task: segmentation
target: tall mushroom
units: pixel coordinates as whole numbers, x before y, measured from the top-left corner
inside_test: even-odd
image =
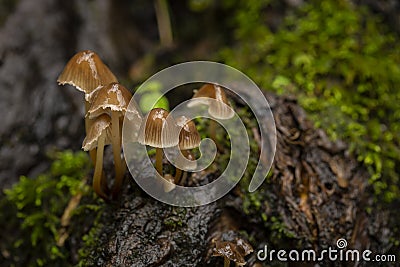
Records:
[[[94,52],[89,50],[85,50],[79,52],[72,57],[66,65],[57,80],[58,84],[63,85],[68,84],[73,86],[78,90],[84,92],[85,96],[85,114],[89,110],[91,94],[101,86],[114,82],[118,82],[116,77],[102,61],[98,55]],[[89,118],[85,118],[85,128],[87,134],[91,123]],[[95,165],[95,156],[96,155],[95,151],[89,151],[92,160]]]
[[[196,162],[192,160],[194,160],[194,156],[190,153],[190,149],[193,149],[199,147],[201,140],[200,135],[197,130],[195,123],[184,116],[180,116],[176,121],[179,131],[179,148],[183,154],[178,156],[177,165],[185,165],[186,168],[191,169],[195,169],[197,166]],[[176,167],[176,171],[174,180],[177,185],[182,174],[182,170]],[[187,164],[187,161],[182,159],[182,155],[188,160],[191,162]],[[182,163],[185,162],[185,164]]]
[[[83,150],[88,151],[92,150],[97,147],[97,151],[94,175],[93,176],[93,188],[96,193],[101,197],[106,200],[108,200],[108,196],[102,189],[102,184],[105,184],[105,181],[102,181],[103,177],[102,172],[104,145],[110,144],[111,138],[111,120],[109,116],[104,114],[95,119],[89,129],[88,133],[83,142],[82,147]]]
[[[138,142],[143,145],[148,145],[152,147],[156,148],[156,169],[159,174],[163,176],[162,166],[163,152],[162,148],[172,147],[178,145],[179,139],[177,132],[177,127],[175,122],[172,116],[168,116],[169,112],[161,108],[155,108],[150,111],[145,117],[139,130]]]
[[[229,103],[223,88],[218,85],[212,84],[205,84],[197,91],[189,102],[187,107],[190,107],[203,104],[208,106],[208,112],[212,117],[223,120],[232,118],[234,116],[234,112]],[[210,137],[216,142],[216,124],[214,120],[211,120],[209,127]],[[210,102],[210,99],[215,100]]]
[[[128,105],[133,95],[122,85],[118,83],[111,83],[98,89],[93,97],[92,103],[88,111],[87,115],[91,120],[103,114],[108,114],[111,118],[111,130],[112,134],[111,137],[115,168],[115,182],[112,191],[113,197],[117,195],[123,182],[123,178],[125,169],[125,164],[123,167],[123,162],[121,158],[121,131],[122,119],[127,111]],[[136,114],[140,117],[139,113]]]

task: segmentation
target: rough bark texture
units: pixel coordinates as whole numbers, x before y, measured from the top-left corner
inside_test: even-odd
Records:
[[[288,229],[304,240],[307,247],[318,249],[331,246],[340,238],[346,238],[352,248],[363,249],[373,247],[377,249],[389,241],[384,225],[388,217],[382,212],[368,216],[365,208],[370,205],[371,193],[367,191],[369,174],[361,167],[353,157],[349,156],[347,146],[339,141],[335,142],[329,141],[324,131],[315,129],[311,122],[307,120],[304,112],[293,100],[278,98],[273,109],[278,132],[278,141],[272,181],[278,211]],[[370,231],[365,225],[377,223],[381,232]]]

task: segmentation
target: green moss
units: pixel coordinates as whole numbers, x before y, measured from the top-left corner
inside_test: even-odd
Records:
[[[92,191],[85,181],[91,167],[87,154],[83,152],[74,153],[69,151],[53,154],[54,161],[49,171],[35,178],[21,177],[19,182],[10,189],[4,191],[5,195],[0,202],[2,212],[0,216],[0,227],[4,230],[0,237],[2,241],[1,251],[7,251],[10,256],[4,259],[6,265],[29,266],[71,266],[71,251],[64,246],[58,246],[56,242],[60,239],[61,217],[71,197],[79,193],[92,199]],[[72,218],[79,221],[82,216],[76,216],[90,209],[89,205],[82,205],[72,212]],[[74,231],[84,231],[72,224],[67,228],[67,232],[71,237]]]
[[[400,134],[400,100],[400,55],[399,38],[387,30],[379,18],[361,6],[353,6],[349,1],[309,1],[299,9],[287,16],[279,29],[274,33],[266,26],[267,14],[263,11],[278,3],[274,1],[245,1],[233,17],[236,28],[237,47],[222,49],[221,57],[229,64],[243,70],[263,88],[282,94],[294,94],[313,120],[316,126],[325,129],[332,139],[342,139],[349,143],[351,152],[367,167],[371,174],[370,181],[374,188],[377,199],[391,202],[399,198]]]
[[[80,262],[76,265],[80,267],[87,266],[92,266],[96,265],[95,259],[92,256],[94,251],[99,249],[99,244],[98,242],[101,231],[103,227],[101,213],[102,212],[96,212],[96,218],[93,223],[93,226],[90,228],[89,232],[82,237],[83,245],[78,251]],[[99,206],[96,206],[96,211],[98,211],[97,208]]]
[[[171,207],[172,210],[171,215],[163,219],[164,226],[165,225],[173,230],[175,230],[178,228],[183,226],[185,217],[186,217],[187,212],[186,208],[176,207]]]

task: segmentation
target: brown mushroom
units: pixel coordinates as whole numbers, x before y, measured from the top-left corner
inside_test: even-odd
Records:
[[[103,160],[104,146],[111,143],[111,120],[109,116],[104,114],[95,119],[92,124],[87,135],[84,140],[82,145],[82,149],[86,151],[90,151],[97,147],[97,151],[94,175],[93,176],[93,188],[96,193],[101,197],[106,200],[108,200],[108,196],[102,189],[102,184],[106,184],[103,180],[102,170]]]
[[[173,178],[170,174],[166,174],[164,177],[163,186],[164,192],[168,192],[172,191],[175,187],[176,186],[174,182],[174,176]]]
[[[68,84],[73,86],[78,90],[84,92],[85,96],[85,113],[89,110],[90,102],[90,98],[93,92],[101,86],[118,81],[114,75],[95,52],[88,50],[83,51],[79,52],[72,57],[66,65],[57,80],[58,84],[63,85]],[[91,123],[89,118],[85,118],[85,128],[87,134]],[[96,151],[89,151],[93,164],[95,164],[96,156]]]
[[[143,145],[148,145],[152,147],[156,148],[156,169],[159,174],[163,176],[162,166],[163,152],[162,148],[172,147],[178,145],[179,139],[177,132],[177,127],[173,118],[169,116],[169,112],[161,108],[154,108],[149,112],[143,120],[142,124],[139,130],[138,142]]]
[[[237,246],[234,244],[230,242],[224,241],[217,241],[212,256],[222,256],[224,259],[224,267],[229,267],[231,261],[235,262],[236,266],[244,266],[246,263],[241,253],[237,250]]]
[[[85,50],[77,53],[71,58],[60,75],[57,80],[59,84],[63,85],[65,84],[69,84],[75,87],[79,90],[85,93],[85,97],[88,101],[88,99],[92,92],[96,90],[100,86],[106,85],[113,82],[118,82],[117,78],[114,75],[95,52],[89,50]]]
[[[233,109],[231,108],[225,93],[224,89],[218,85],[212,84],[205,84],[197,91],[189,102],[188,106],[193,106],[199,104],[204,104],[209,106],[208,110],[210,115],[215,118],[220,119],[231,119],[234,115]],[[205,98],[210,98],[216,101],[209,101]]]
[[[188,107],[194,106],[202,104],[208,106],[208,113],[213,117],[219,119],[229,119],[234,116],[234,112],[229,103],[225,93],[224,89],[218,85],[212,84],[205,84],[196,92],[188,104]],[[216,122],[212,119],[209,126],[210,137],[216,142]],[[209,99],[216,100],[211,102]]]
[[[133,95],[122,85],[118,83],[111,83],[98,89],[93,97],[92,103],[88,111],[87,116],[92,120],[102,114],[108,114],[111,118],[111,131],[112,133],[111,138],[114,158],[115,170],[115,180],[112,192],[113,198],[117,195],[121,187],[125,170],[125,165],[121,158],[121,132],[122,120],[127,111],[128,105]]]
[[[187,161],[182,159],[181,155],[178,155],[177,161],[177,165],[184,165],[189,169],[195,169],[197,166],[196,161],[193,161],[194,157],[189,150],[199,147],[201,140],[200,134],[198,132],[195,123],[184,116],[180,116],[176,121],[179,131],[179,148],[181,151],[183,156],[187,159],[191,161],[191,163],[187,163]],[[176,184],[178,183],[180,178],[182,174],[182,170],[176,167],[176,171],[174,179]],[[182,163],[185,162],[185,164]]]

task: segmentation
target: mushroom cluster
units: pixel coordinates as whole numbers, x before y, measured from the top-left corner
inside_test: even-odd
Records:
[[[157,172],[165,179],[164,191],[168,192],[174,189],[175,184],[185,185],[187,174],[177,167],[174,176],[170,174],[164,174],[163,169],[163,148],[178,146],[180,153],[176,156],[175,161],[176,165],[183,166],[185,170],[195,170],[197,166],[195,155],[190,151],[199,147],[201,140],[200,135],[193,121],[184,116],[175,119],[165,110],[161,108],[154,108],[146,115],[139,130],[138,142],[143,145],[147,145],[156,149],[156,156],[155,163]],[[188,107],[193,107],[199,105],[207,105],[209,115],[213,118],[225,120],[234,117],[234,112],[229,103],[223,88],[214,84],[205,84],[198,90],[196,90],[194,95],[188,104]],[[216,143],[216,124],[212,119],[210,122],[210,136]]]
[[[162,162],[163,160],[163,148],[167,148],[177,146],[181,149],[184,157],[192,162],[191,166],[188,166],[189,169],[196,169],[194,156],[188,151],[199,146],[201,139],[194,123],[183,116],[175,120],[169,112],[161,108],[154,108],[146,115],[139,130],[138,142],[143,145],[147,145],[156,149],[156,156],[155,163],[157,172],[166,180],[164,187],[165,192],[168,192],[174,189],[174,184],[178,184],[182,174],[180,169],[176,168],[175,176],[168,174],[164,175]],[[182,158],[178,155],[178,161]]]
[[[106,200],[116,197],[120,190],[126,168],[125,162],[121,157],[121,136],[122,122],[127,110],[128,105],[131,100],[132,95],[123,85],[119,84],[115,76],[101,60],[99,56],[94,52],[89,50],[85,50],[78,53],[71,58],[57,80],[60,85],[68,84],[73,86],[78,90],[84,92],[85,96],[85,124],[86,136],[83,142],[82,147],[85,151],[89,151],[92,161],[95,166],[95,171],[93,177],[93,189],[99,196]],[[115,172],[115,179],[110,197],[108,185],[102,170],[104,146],[111,143],[113,149]],[[140,117],[139,113],[136,114]]]
[[[183,116],[175,119],[170,116],[167,110],[160,108],[152,108],[143,119],[136,103],[128,111],[128,106],[132,99],[132,95],[130,91],[120,84],[114,75],[95,52],[86,50],[76,54],[71,58],[56,81],[61,85],[69,84],[84,93],[85,107],[85,124],[86,136],[82,145],[82,149],[89,152],[92,161],[95,166],[93,177],[93,188],[97,195],[106,200],[115,199],[120,191],[127,165],[121,155],[122,124],[125,116],[130,120],[135,119],[135,126],[130,129],[133,133],[139,143],[156,149],[155,167],[157,171],[164,179],[164,191],[168,192],[174,189],[176,184],[184,184],[187,174],[177,167],[174,175],[169,173],[164,174],[163,165],[163,149],[177,146],[181,153],[176,157],[177,166],[184,166],[184,170],[193,170],[197,167],[194,154],[190,150],[199,147],[201,139],[194,122]],[[212,84],[205,84],[195,93],[188,106],[204,104],[208,106],[208,111],[211,117],[219,119],[228,119],[233,117],[234,113],[230,106],[224,91],[220,86]],[[115,171],[115,178],[112,189],[110,189],[103,170],[103,159],[104,147],[110,143],[112,147]],[[215,121],[210,121],[210,137],[215,141]]]

